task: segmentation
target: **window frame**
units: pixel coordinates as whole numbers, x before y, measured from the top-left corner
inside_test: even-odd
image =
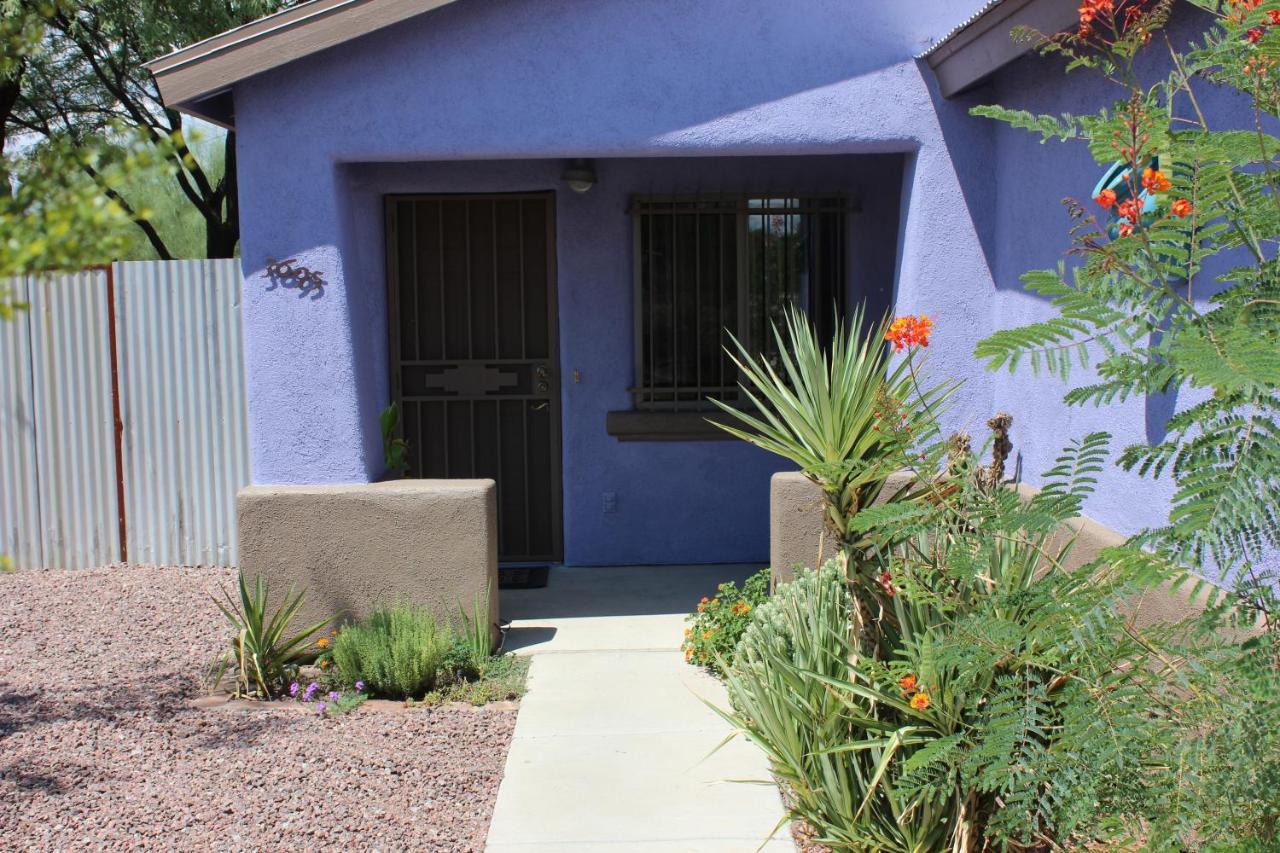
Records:
[[[644,287],[643,229],[647,216],[690,214],[696,216],[734,215],[736,314],[731,331],[753,351],[760,346],[751,330],[750,283],[751,264],[750,217],[774,210],[790,215],[838,214],[839,218],[836,225],[838,270],[829,290],[837,311],[843,313],[848,290],[850,252],[849,215],[857,212],[857,207],[847,193],[840,192],[769,192],[638,194],[633,196],[628,211],[632,218],[633,362],[633,379],[628,391],[632,399],[632,411],[646,415],[661,414],[698,415],[719,410],[707,400],[713,394],[722,395],[726,404],[747,407],[750,402],[738,396],[738,376],[736,372],[730,385],[696,385],[696,399],[680,400],[681,386],[662,388],[644,385],[646,355]],[[671,394],[672,399],[653,399],[654,392]],[[801,203],[773,207],[775,200]],[[807,305],[802,308],[811,315],[813,306]],[[689,205],[691,209],[681,209],[677,205]]]

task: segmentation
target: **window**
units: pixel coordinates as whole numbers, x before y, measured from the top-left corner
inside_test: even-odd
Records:
[[[777,354],[770,324],[781,322],[785,306],[793,302],[807,311],[823,331],[828,331],[844,297],[846,199],[834,196],[812,197],[754,195],[731,197],[643,197],[634,201],[636,304],[636,387],[632,389],[637,409],[676,411],[712,409],[707,398],[738,403],[737,370],[724,348],[731,332],[752,352],[761,353],[776,363]]]

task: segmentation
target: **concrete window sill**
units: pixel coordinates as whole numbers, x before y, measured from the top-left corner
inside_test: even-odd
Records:
[[[669,412],[628,410],[608,412],[606,416],[606,432],[620,441],[733,441],[738,440],[708,421],[731,423],[732,419],[720,412]]]

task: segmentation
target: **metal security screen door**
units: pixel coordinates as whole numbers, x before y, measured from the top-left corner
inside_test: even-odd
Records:
[[[549,193],[452,196],[389,196],[387,202],[392,394],[401,407],[403,436],[409,443],[410,478],[492,478],[498,483],[499,555],[506,562],[562,560],[559,369],[557,355],[553,196]]]

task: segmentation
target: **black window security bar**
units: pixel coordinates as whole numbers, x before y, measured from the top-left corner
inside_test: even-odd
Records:
[[[833,194],[748,194],[729,196],[645,196],[632,202],[635,293],[635,386],[631,389],[637,409],[669,411],[712,409],[709,397],[733,404],[740,402],[737,369],[725,350],[729,333],[776,364],[778,353],[770,327],[782,321],[785,307],[794,303],[806,310],[823,331],[828,331],[843,302],[846,264],[846,218],[851,209],[849,199]]]

